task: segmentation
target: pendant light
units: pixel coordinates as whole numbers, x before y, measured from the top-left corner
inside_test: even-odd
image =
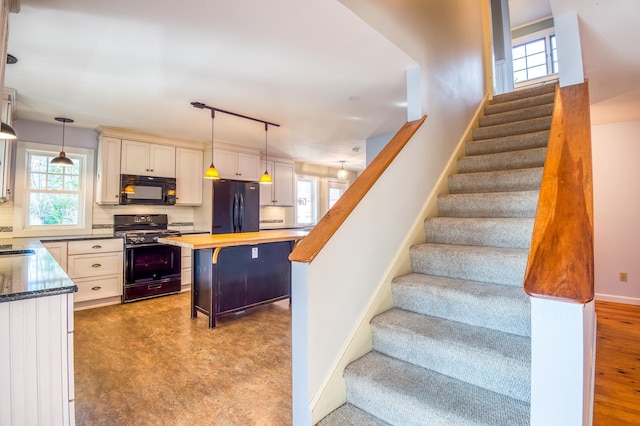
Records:
[[[341,160],[341,168],[337,173],[337,175],[338,179],[343,180],[347,180],[348,178],[348,171],[346,170],[344,170],[344,165],[345,161],[343,160]]]
[[[7,124],[3,122],[1,122],[0,137],[0,139],[8,139],[12,140],[17,138],[17,136],[13,128]]]
[[[68,166],[73,166],[74,164],[72,160],[66,157],[64,150],[65,132],[65,124],[74,122],[74,120],[68,118],[60,117],[56,117],[55,120],[63,123],[62,132],[62,147],[59,156],[51,160],[51,165]]]
[[[268,172],[267,168],[268,152],[267,136],[268,132],[268,124],[264,122],[265,126],[265,171],[261,178],[260,179],[259,183],[262,184],[272,184],[272,179]]]
[[[214,180],[219,180],[220,178],[219,173],[214,164],[213,157],[214,159],[214,127],[215,113],[215,109],[211,109],[211,131],[212,137],[211,135],[212,147],[212,160],[211,164],[207,170],[205,171],[204,178]]]

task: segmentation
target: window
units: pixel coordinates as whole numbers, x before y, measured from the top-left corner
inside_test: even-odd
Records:
[[[91,233],[92,197],[93,151],[88,149],[67,147],[66,154],[75,164],[71,167],[64,167],[50,164],[51,160],[59,154],[48,145],[19,142],[16,157],[16,195],[14,213],[14,231],[19,235],[29,236],[65,234]]]
[[[544,77],[558,72],[558,66],[556,42],[556,38],[554,34],[549,34],[545,35],[539,35],[536,39],[528,40],[523,43],[517,44],[512,48],[513,65],[514,73],[514,83],[520,83],[530,80]]]
[[[331,208],[344,193],[347,188],[347,182],[342,181],[328,180],[328,207]]]
[[[297,186],[296,221],[298,225],[313,225],[317,222],[318,208],[318,196],[317,192],[318,182],[318,178],[312,178],[298,177],[297,182]]]

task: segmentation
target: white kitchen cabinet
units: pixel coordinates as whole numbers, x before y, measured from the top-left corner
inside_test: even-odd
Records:
[[[271,176],[273,182],[272,185],[260,185],[260,205],[289,206],[293,206],[294,202],[295,173],[295,169],[293,164],[278,162],[266,162],[266,169]],[[265,162],[262,162],[262,168],[265,169]]]
[[[181,283],[183,290],[190,290],[192,279],[192,250],[188,248],[182,247],[181,250]]]
[[[67,241],[51,241],[49,242],[42,242],[43,245],[65,272],[67,272]]]
[[[258,181],[261,175],[260,167],[260,155],[219,149],[214,149],[214,163],[219,172],[221,178],[248,181]]]
[[[128,140],[122,140],[121,169],[122,174],[138,175],[162,177],[175,177],[175,153],[176,148],[172,146],[155,144]]]
[[[123,240],[118,238],[111,239],[100,239],[69,241],[67,247],[67,273],[78,287],[78,291],[75,295],[75,303],[84,302],[112,297],[121,296],[123,291]]]
[[[122,144],[121,139],[110,137],[100,137],[98,145],[96,185],[96,203],[101,205],[106,204],[118,204],[120,195],[120,174],[121,148]]]
[[[203,160],[203,151],[181,148],[176,148],[176,193],[176,205],[202,205],[203,172],[202,168]]]

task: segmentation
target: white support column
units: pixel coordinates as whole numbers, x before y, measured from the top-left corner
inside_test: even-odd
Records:
[[[310,426],[312,417],[310,405],[309,375],[308,314],[308,263],[292,262],[292,294],[291,298],[292,306],[292,387],[293,409],[293,426]]]
[[[558,64],[560,79],[560,86],[564,87],[576,84],[580,84],[584,82],[584,76],[578,16],[574,13],[554,17],[555,34],[557,42]]]

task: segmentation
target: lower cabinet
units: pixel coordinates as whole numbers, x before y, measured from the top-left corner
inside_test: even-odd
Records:
[[[54,295],[0,303],[0,396],[0,425],[75,425],[74,393],[74,350],[73,294]]]
[[[212,264],[213,249],[194,250],[195,280],[192,298],[192,318],[201,312],[209,316],[209,327],[214,328],[217,316],[284,299],[289,298],[291,293],[291,264],[288,258],[294,242],[286,241],[253,245],[226,247],[220,250],[216,263]]]

